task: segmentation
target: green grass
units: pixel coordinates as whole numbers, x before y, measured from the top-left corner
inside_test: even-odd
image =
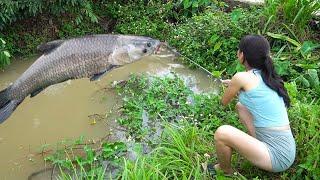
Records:
[[[68,13],[52,19],[53,23],[47,27],[48,19],[35,17],[13,25],[0,32],[0,36],[7,44],[2,43],[0,50],[0,66],[8,65],[9,61],[8,52],[15,56],[23,54],[28,55],[36,52],[36,46],[46,41],[81,36],[87,34],[116,32],[115,33],[142,35],[154,37],[168,42],[182,53],[218,76],[229,78],[237,71],[241,70],[236,60],[236,53],[239,40],[246,34],[257,33],[268,36],[272,46],[272,52],[277,70],[284,79],[293,103],[293,107],[289,109],[289,117],[297,145],[297,157],[295,163],[289,170],[278,174],[264,172],[253,166],[237,154],[232,157],[234,167],[244,176],[233,177],[237,179],[255,179],[320,179],[319,160],[320,155],[319,128],[320,88],[319,84],[320,64],[319,38],[316,31],[312,30],[308,25],[313,9],[319,6],[308,0],[299,0],[296,5],[293,0],[275,0],[269,1],[266,7],[245,9],[237,8],[229,12],[224,12],[219,9],[225,5],[218,2],[210,3],[210,8],[205,5],[207,1],[198,8],[192,5],[201,1],[182,1],[186,4],[169,1],[162,3],[158,1],[139,1],[100,1],[89,6],[85,6],[86,13],[79,16],[79,9],[68,8]],[[119,167],[123,167],[119,173],[118,179],[205,179],[210,177],[200,171],[202,163],[215,161],[213,138],[212,134],[221,124],[229,124],[243,129],[234,110],[235,102],[227,107],[222,107],[220,103],[220,96],[211,94],[194,94],[177,76],[161,78],[133,75],[124,87],[118,87],[118,91],[124,99],[120,117],[117,122],[127,128],[129,134],[138,142],[148,142],[146,137],[156,129],[148,128],[142,128],[143,114],[147,114],[150,121],[160,121],[164,130],[160,139],[155,143],[149,142],[154,149],[150,154],[142,155],[135,161],[123,159],[126,147],[120,144],[107,142],[97,149],[87,145],[83,147],[72,146],[68,149],[62,148],[46,159],[62,169],[60,179],[70,179],[74,176],[78,179],[84,179],[101,178],[110,175],[104,171],[103,160],[114,161]],[[103,27],[97,24],[94,17],[99,21],[109,21],[115,23],[108,26],[109,31],[105,31]],[[82,157],[73,151],[79,148],[82,152]],[[117,150],[118,145],[122,147],[121,151]],[[210,154],[209,158],[203,154]],[[192,98],[193,104],[188,101]]]
[[[203,129],[200,129],[189,123],[180,123],[179,125],[175,124],[166,124],[162,134],[161,141],[152,152],[145,156],[140,156],[136,161],[124,160],[124,170],[120,175],[121,179],[203,179],[207,177],[207,174],[203,172],[201,164],[207,162],[209,159],[208,154],[214,153],[212,141],[214,136]]]
[[[122,112],[119,122],[128,129],[128,134],[136,140],[134,151],[139,155],[136,160],[128,160],[123,152],[127,150],[124,144],[110,144],[104,145],[108,150],[103,151],[102,155],[88,147],[83,148],[86,156],[79,158],[68,158],[56,156],[50,160],[59,166],[70,170],[62,172],[62,179],[71,179],[65,172],[77,173],[89,178],[102,176],[103,171],[102,160],[107,159],[118,163],[120,170],[114,179],[210,179],[207,173],[202,171],[202,165],[216,162],[215,148],[213,138],[213,134],[217,127],[223,124],[230,124],[238,128],[244,129],[239,123],[233,105],[223,108],[219,102],[220,96],[207,94],[194,94],[184,83],[180,78],[176,76],[163,78],[132,75],[125,85],[117,88],[124,100]],[[270,173],[260,170],[235,152],[232,158],[232,165],[240,174],[230,179],[250,179],[254,178],[263,179],[293,179],[310,178],[317,179],[319,175],[319,130],[319,105],[311,103],[307,104],[300,101],[301,96],[290,88],[289,93],[295,101],[289,111],[289,117],[297,146],[297,155],[295,163],[289,170],[279,173]],[[148,112],[150,122],[161,122],[162,132],[160,138],[151,140],[147,138],[148,133],[152,133],[153,129],[143,128],[141,108]],[[143,154],[140,142],[147,144],[154,149],[148,154]],[[186,97],[194,97],[193,104],[186,103]],[[114,146],[122,146],[121,151],[117,151]],[[218,179],[225,178],[220,171]],[[176,108],[177,103],[173,106],[172,102],[178,102],[180,106]],[[159,106],[156,102],[165,103]],[[183,117],[178,120],[172,117]],[[110,176],[106,172],[105,176]],[[96,173],[95,175],[89,173]]]

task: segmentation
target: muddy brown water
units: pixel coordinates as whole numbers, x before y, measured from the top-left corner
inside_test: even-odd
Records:
[[[172,71],[175,72],[184,79],[195,92],[217,91],[215,84],[211,81],[205,73],[199,70],[192,70],[183,65],[170,57],[149,57],[135,63],[121,67],[110,72],[98,81],[91,82],[87,79],[72,80],[51,86],[33,98],[26,98],[18,107],[8,120],[0,125],[0,179],[27,179],[29,175],[42,169],[48,167],[43,160],[43,156],[40,155],[41,149],[46,144],[53,148],[58,143],[64,140],[71,139],[76,139],[83,135],[87,139],[98,140],[108,134],[108,130],[109,124],[115,119],[108,119],[97,121],[94,125],[89,115],[98,114],[105,114],[118,104],[121,100],[114,91],[100,92],[105,87],[109,87],[112,82],[122,80],[128,79],[130,73],[147,73],[153,75],[165,76]],[[16,60],[4,71],[0,73],[0,89],[7,87],[10,83],[14,81],[34,62],[35,58],[29,59],[20,59]],[[48,174],[37,178],[38,179],[49,179]]]

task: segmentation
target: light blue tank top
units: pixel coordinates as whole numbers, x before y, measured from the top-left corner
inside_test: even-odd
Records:
[[[286,108],[282,97],[281,97],[273,90],[267,86],[264,82],[262,78],[259,70],[254,69],[253,72],[260,80],[258,86],[248,91],[241,91],[239,95],[239,99],[240,103],[247,107],[250,112],[253,116],[253,122],[255,127],[273,127],[289,125],[289,122]]]

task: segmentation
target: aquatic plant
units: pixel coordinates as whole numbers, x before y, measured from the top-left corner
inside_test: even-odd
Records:
[[[124,103],[121,110],[122,115],[118,122],[122,125],[128,128],[129,133],[139,139],[143,133],[142,124],[143,118],[142,118],[144,110],[148,115],[149,121],[154,122],[158,120],[168,122],[176,122],[180,119],[185,119],[194,124],[201,126],[205,126],[208,131],[216,129],[221,122],[225,119],[236,124],[234,112],[228,115],[228,113],[224,113],[226,109],[230,110],[230,106],[226,108],[219,106],[219,97],[215,94],[197,94],[191,91],[184,81],[175,74],[173,74],[173,77],[167,77],[163,78],[132,75],[129,79],[124,87],[118,87],[120,95],[123,96]]]
[[[114,173],[109,169],[120,169],[121,159],[126,153],[127,149],[126,145],[122,142],[107,142],[103,141],[94,143],[86,142],[82,136],[80,138],[70,143],[64,143],[64,142],[57,146],[57,150],[53,154],[46,156],[45,161],[52,163],[53,167],[53,173],[55,170],[60,173],[57,175],[58,179],[105,179],[106,176],[111,177],[111,173]]]

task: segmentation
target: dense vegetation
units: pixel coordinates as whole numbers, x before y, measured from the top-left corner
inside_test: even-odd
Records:
[[[319,17],[314,16],[315,10],[319,10],[320,2],[309,0],[267,0],[264,7],[241,7],[219,1],[195,0],[149,1],[79,0],[27,1],[19,2],[8,0],[0,3],[0,68],[9,64],[10,53],[14,56],[29,55],[35,53],[36,46],[46,41],[59,38],[68,38],[88,34],[113,32],[124,34],[135,34],[155,37],[167,42],[178,49],[183,55],[192,59],[206,68],[218,77],[228,78],[241,69],[236,60],[237,45],[242,36],[252,33],[258,33],[267,37],[271,43],[273,58],[278,72],[285,80],[293,105],[289,110],[290,121],[297,144],[297,158],[294,165],[285,172],[274,174],[259,170],[236,154],[233,158],[233,163],[242,175],[238,175],[235,179],[253,178],[314,179],[320,179],[319,157],[320,149],[319,121],[320,95],[319,75],[320,71],[320,30]],[[219,103],[219,95],[195,95],[178,77],[166,78],[132,76],[124,87],[118,89],[124,98],[122,117],[117,121],[128,129],[128,134],[142,143],[150,130],[141,128],[142,116],[145,110],[151,119],[163,122],[163,132],[156,144],[150,144],[154,149],[150,154],[143,154],[135,161],[119,158],[126,149],[125,145],[105,143],[98,153],[88,146],[84,147],[85,157],[68,157],[54,156],[47,158],[60,167],[75,170],[75,163],[80,166],[81,172],[74,172],[81,177],[101,178],[105,175],[102,161],[115,161],[122,168],[117,175],[124,179],[176,178],[183,179],[193,178],[198,179],[209,178],[201,169],[202,163],[215,161],[213,138],[212,134],[219,125],[232,124],[240,128],[233,105],[223,108]],[[194,101],[192,105],[187,102],[190,96]],[[65,173],[64,178],[70,177]],[[143,95],[136,93],[143,91]]]

